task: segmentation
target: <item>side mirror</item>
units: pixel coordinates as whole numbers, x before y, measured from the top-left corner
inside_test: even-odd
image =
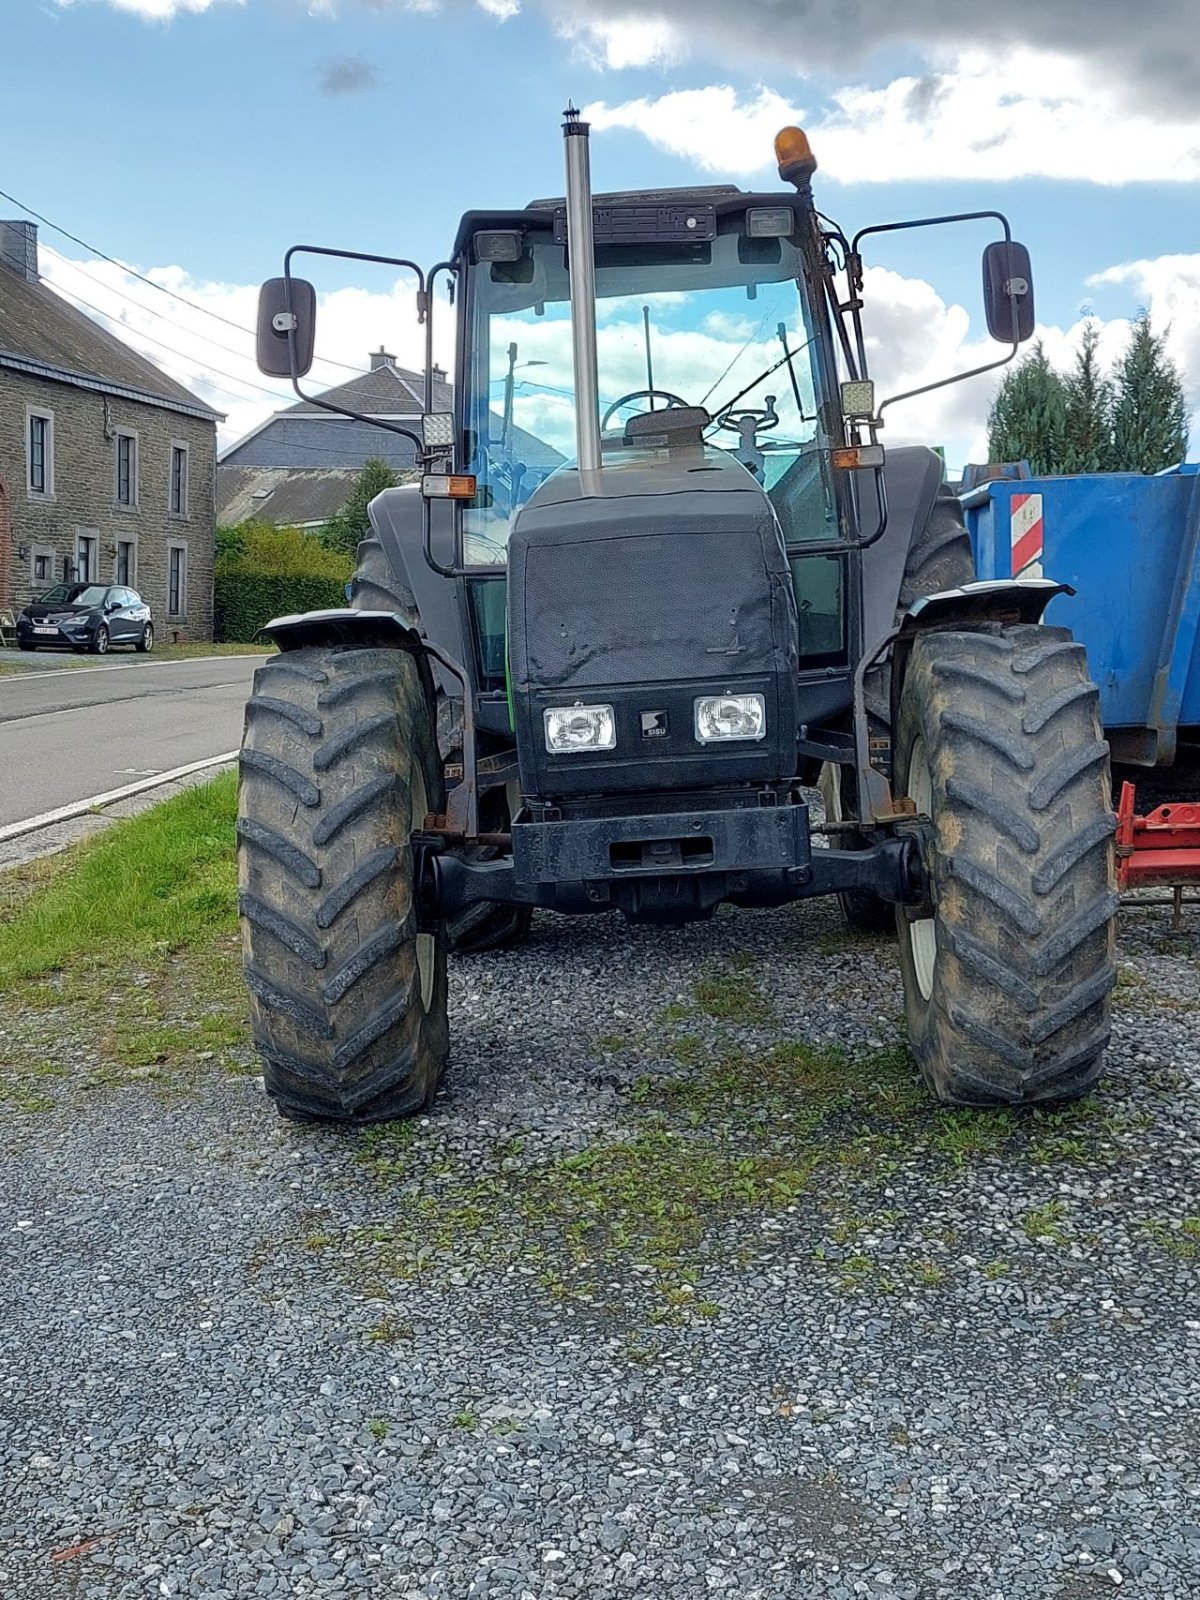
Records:
[[[261,286],[258,305],[256,357],[259,370],[266,375],[287,378],[293,374],[289,350],[289,333],[295,342],[296,376],[303,376],[310,370],[314,357],[316,310],[316,290],[310,282],[295,278],[290,279],[291,299],[290,311],[287,302],[287,280],[273,277]]]
[[[983,288],[987,327],[992,338],[1004,344],[1023,343],[1033,335],[1035,324],[1034,300],[1030,256],[1026,247],[1015,241],[996,241],[986,247],[983,256]]]

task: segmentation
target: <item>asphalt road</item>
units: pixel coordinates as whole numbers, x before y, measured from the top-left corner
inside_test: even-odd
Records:
[[[174,662],[124,662],[100,668],[0,676],[0,826],[19,821],[236,748],[240,742],[244,706],[255,668],[264,658],[220,657]]]

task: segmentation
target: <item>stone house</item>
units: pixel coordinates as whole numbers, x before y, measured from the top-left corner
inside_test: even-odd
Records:
[[[36,226],[25,221],[0,221],[0,609],[19,609],[35,594],[62,580],[118,583],[137,589],[152,607],[160,641],[211,639],[215,516],[216,425],[222,416],[43,284],[39,279]]]

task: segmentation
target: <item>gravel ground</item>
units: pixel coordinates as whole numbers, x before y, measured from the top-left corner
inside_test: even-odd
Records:
[[[1067,1118],[973,1120],[926,1109],[894,1044],[901,992],[891,944],[847,938],[829,904],[770,914],[735,913],[679,931],[540,918],[522,950],[459,962],[454,969],[452,1072],[430,1118],[374,1136],[288,1126],[263,1102],[259,1080],[207,1066],[169,1095],[145,1081],[83,1094],[66,1078],[55,1110],[5,1116],[0,1260],[0,1592],[26,1600],[185,1596],[567,1597],[604,1595],[1024,1600],[1126,1593],[1183,1600],[1200,1591],[1200,1119],[1200,915],[1173,937],[1165,912],[1126,916],[1110,1073],[1094,1102]],[[43,1027],[49,1056],[82,1075],[89,1063],[49,1016],[0,1019],[12,1039]],[[819,1108],[777,1083],[781,1040],[808,1044],[795,1061]],[[629,1215],[623,1232],[587,1208],[617,1194]]]

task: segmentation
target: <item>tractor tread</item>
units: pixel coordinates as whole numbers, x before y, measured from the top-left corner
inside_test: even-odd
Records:
[[[245,816],[238,818],[236,829],[237,838],[245,844],[252,845],[275,861],[298,882],[307,888],[319,888],[322,878],[321,869],[307,854],[281,833]]]
[[[314,828],[312,836],[314,845],[322,846],[334,839],[339,831],[350,823],[378,799],[395,789],[395,777],[389,774],[384,774],[371,779],[326,812]]]
[[[324,772],[351,753],[384,728],[395,729],[397,720],[395,711],[384,711],[353,724],[329,739],[318,748],[313,757],[313,766],[317,771]]]
[[[1094,684],[1069,685],[1053,694],[1027,711],[1022,723],[1023,731],[1028,734],[1038,734],[1060,712],[1081,701],[1093,697],[1098,697],[1098,690]]]
[[[268,696],[256,695],[247,703],[247,710],[259,714],[263,713],[284,718],[309,736],[320,737],[324,731],[321,720],[302,707],[288,701]]]
[[[1007,651],[995,649],[997,634],[947,631],[920,635],[914,644],[895,742],[899,792],[903,792],[918,733],[924,738],[933,786],[932,868],[937,944],[932,993],[926,1001],[917,986],[911,940],[900,939],[911,1040],[924,1077],[937,1096],[951,1105],[1025,1104],[1073,1098],[1091,1089],[1101,1070],[1115,975],[1112,934],[1118,901],[1114,875],[1107,747],[1100,734],[1097,693],[1087,676],[1086,654],[1063,629],[1024,624],[1002,630]],[[945,709],[945,684],[954,683],[955,706]],[[995,691],[1004,682],[1022,694]]]
[[[1035,893],[1042,896],[1050,893],[1062,878],[1090,852],[1106,842],[1114,835],[1116,828],[1116,816],[1109,815],[1096,818],[1051,856],[1044,861],[1034,875],[1032,882]]]
[[[942,711],[941,720],[943,727],[966,735],[972,740],[985,744],[1002,756],[1017,770],[1025,772],[1032,771],[1034,764],[1034,756],[1017,735],[1003,728],[994,726],[983,718],[973,716],[968,713],[956,710]]]
[[[253,925],[272,935],[290,951],[316,970],[322,969],[328,964],[325,949],[295,921],[247,892],[240,892],[238,898],[239,914]]]
[[[1030,806],[1037,812],[1045,811],[1075,779],[1101,764],[1108,764],[1109,748],[1105,742],[1097,739],[1080,748],[1070,750],[1046,772],[1030,792]]]
[[[989,820],[1027,855],[1038,851],[1041,845],[1041,834],[1015,808],[1008,805],[992,792],[953,777],[947,781],[947,796]]]
[[[272,683],[275,678],[289,676],[299,678],[306,682],[323,684],[328,681],[328,674],[322,669],[296,659],[294,653],[271,656],[259,671],[256,682],[266,684]]]
[[[318,927],[327,930],[358,897],[395,864],[398,853],[395,846],[384,846],[374,851],[322,900],[315,912],[315,920]]]
[[[318,696],[316,704],[323,709],[337,705],[349,698],[396,682],[402,674],[393,666],[369,672],[340,681],[323,690]]]
[[[1033,905],[992,871],[964,856],[946,858],[946,869],[948,876],[965,884],[993,904],[1021,932],[1033,938],[1042,932],[1042,919]]]
[[[979,686],[996,693],[1014,704],[1024,703],[1027,693],[1022,685],[1013,683],[1011,679],[998,677],[995,673],[985,671],[973,666],[953,661],[935,663],[934,668],[936,675],[943,680]]]
[[[251,748],[245,748],[241,753],[241,765],[257,770],[281,785],[305,806],[311,808],[320,805],[321,796],[319,788],[298,769],[275,757]]]
[[[333,1004],[342,999],[349,989],[403,942],[408,932],[401,924],[392,924],[364,942],[324,986],[323,994],[327,1004]]]

